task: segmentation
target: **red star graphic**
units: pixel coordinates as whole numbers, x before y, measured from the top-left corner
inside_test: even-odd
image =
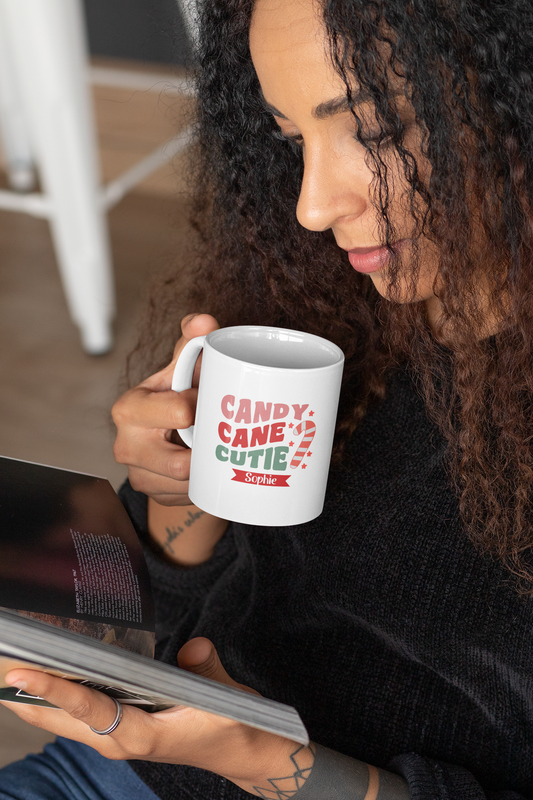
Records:
[[[308,451],[306,455],[308,456],[306,457],[308,457],[312,456],[312,452],[310,451]]]
[[[309,416],[313,416],[314,415],[314,411],[309,411]]]
[[[304,463],[301,465],[302,469],[306,469],[307,465]]]
[[[294,426],[293,423],[289,423],[288,427],[291,428],[295,427]]]
[[[294,442],[290,441],[292,442],[289,442],[289,447],[290,447],[294,446]]]

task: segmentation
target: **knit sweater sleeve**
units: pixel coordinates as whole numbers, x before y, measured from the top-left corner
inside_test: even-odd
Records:
[[[407,781],[412,800],[526,800],[526,796],[511,790],[485,791],[471,772],[461,766],[454,765],[409,753],[397,757],[389,763],[388,768],[392,771],[400,775]]]
[[[236,557],[236,549],[231,525],[216,546],[213,554],[209,560],[197,566],[187,567],[171,564],[163,560],[153,544],[148,532],[147,513],[147,496],[134,490],[127,480],[119,490],[119,496],[132,522],[141,542],[150,577],[155,608],[156,630],[156,658],[174,663],[174,652],[179,645],[187,641],[199,615],[201,607],[210,590]],[[174,642],[171,656],[167,651],[169,642],[176,639],[176,632],[179,632],[179,643]]]

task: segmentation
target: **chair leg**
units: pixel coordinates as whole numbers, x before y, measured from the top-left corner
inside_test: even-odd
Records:
[[[12,189],[23,192],[30,191],[35,185],[35,178],[34,161],[27,130],[27,123],[20,98],[20,90],[17,72],[14,67],[9,38],[6,35],[6,28],[4,18],[4,1],[0,0],[0,133],[5,157],[8,180]]]
[[[198,5],[197,0],[177,0],[177,4],[183,20],[188,37],[193,45],[197,45],[198,33]]]
[[[107,352],[112,345],[111,322],[114,312],[114,298],[111,261],[106,218],[102,206],[95,129],[87,77],[87,61],[81,0],[0,0],[4,6],[7,34],[11,41],[32,141],[45,193],[51,198],[53,210],[50,221],[54,245],[71,315],[80,328],[84,350],[93,354]]]

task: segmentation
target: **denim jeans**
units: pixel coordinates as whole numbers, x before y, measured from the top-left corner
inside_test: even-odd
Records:
[[[141,780],[126,762],[108,760],[89,746],[59,737],[54,743],[46,745],[42,754],[30,755],[20,761],[12,763],[0,770],[0,800],[157,800],[156,796]]]

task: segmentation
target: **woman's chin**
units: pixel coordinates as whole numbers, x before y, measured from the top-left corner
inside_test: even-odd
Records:
[[[369,276],[379,294],[386,300],[400,304],[411,304],[419,302],[425,302],[431,304],[438,301],[433,291],[433,286],[434,276],[427,280],[419,280],[416,286],[408,286],[405,280],[401,280],[393,287],[383,271],[379,271],[371,274]]]

